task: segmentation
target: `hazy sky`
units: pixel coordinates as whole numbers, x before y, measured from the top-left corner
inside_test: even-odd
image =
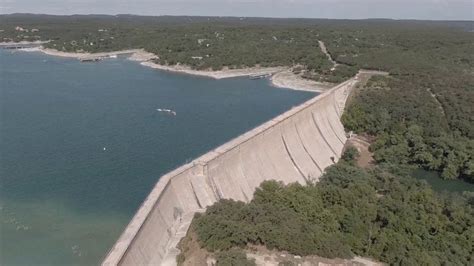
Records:
[[[474,0],[0,0],[0,13],[15,13],[19,12],[27,13],[66,14],[131,14],[154,15],[203,15],[226,16],[250,16],[283,17],[337,18],[375,18],[457,20],[474,20]]]

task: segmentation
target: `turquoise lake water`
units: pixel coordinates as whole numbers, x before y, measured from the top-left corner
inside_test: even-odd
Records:
[[[38,53],[16,52],[0,50],[0,224],[1,234],[0,265],[97,265],[119,235],[149,191],[161,175],[314,96],[312,93],[273,88],[267,80],[250,80],[246,78],[215,80],[157,71],[122,58],[106,60],[99,63],[81,63],[76,60],[53,57]],[[157,108],[168,108],[176,111],[176,116],[158,112]]]

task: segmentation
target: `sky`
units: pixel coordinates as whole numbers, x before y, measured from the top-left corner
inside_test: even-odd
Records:
[[[126,14],[149,15],[189,15],[212,16],[226,16],[287,17],[357,19],[374,18],[446,20],[474,20],[474,0],[0,0],[0,13],[4,14],[15,13],[34,13],[63,15],[76,14]]]

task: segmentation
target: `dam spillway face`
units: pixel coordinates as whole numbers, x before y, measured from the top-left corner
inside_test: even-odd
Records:
[[[249,202],[252,198],[255,190],[264,180],[277,180],[286,184],[296,182],[303,184],[310,182],[317,182],[324,169],[336,162],[340,158],[346,139],[346,135],[340,119],[349,93],[356,83],[357,77],[343,83],[323,93],[215,149],[161,177],[136,214],[106,257],[102,265],[176,265],[176,256],[180,253],[176,247],[180,239],[184,237],[195,213],[204,211],[206,207],[224,198]]]

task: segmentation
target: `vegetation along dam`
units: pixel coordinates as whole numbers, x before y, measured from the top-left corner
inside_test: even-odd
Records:
[[[325,168],[336,162],[341,155],[346,138],[345,132],[340,120],[349,91],[357,84],[358,76],[331,89],[288,111],[260,126],[242,135],[161,177],[119,239],[104,260],[102,265],[175,265],[179,251],[176,247],[179,241],[186,233],[194,214],[201,211],[223,198],[247,202],[251,200],[254,190],[265,180],[274,179],[287,183],[298,182],[302,184],[318,180]]]

